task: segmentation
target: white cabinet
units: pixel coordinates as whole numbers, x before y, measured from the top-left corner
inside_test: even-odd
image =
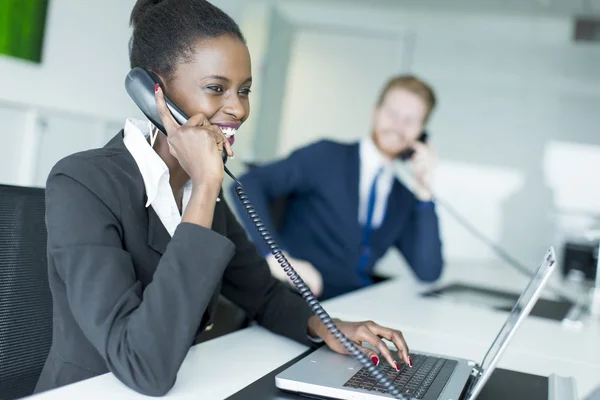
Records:
[[[16,108],[0,107],[0,123],[2,127],[2,139],[0,142],[0,184],[18,184],[19,180],[19,170],[21,159],[20,151],[23,139],[23,134],[26,123],[27,112]]]
[[[0,104],[0,121],[2,125],[2,139],[0,147],[0,184],[44,187],[48,175],[54,165],[61,159],[73,153],[100,147],[104,145],[122,129],[124,122],[91,117],[84,115],[37,108],[15,103],[4,102]]]

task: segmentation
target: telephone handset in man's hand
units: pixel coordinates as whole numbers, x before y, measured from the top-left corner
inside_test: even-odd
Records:
[[[167,133],[164,127],[157,109],[155,93],[154,89],[156,84],[159,84],[163,90],[164,99],[171,113],[176,121],[181,125],[185,124],[189,118],[184,111],[179,108],[167,95],[164,91],[163,85],[159,77],[152,72],[139,67],[131,70],[126,78],[125,84],[126,90],[135,103],[154,126],[166,135]],[[227,154],[225,148],[222,153],[223,164],[227,162]]]
[[[274,256],[296,287],[298,291],[310,307],[314,315],[318,317],[332,336],[336,338],[349,353],[393,396],[399,399],[406,399],[381,370],[350,340],[342,333],[311,291],[289,262],[268,231],[252,205],[241,184],[225,165],[224,170],[236,183],[235,191],[249,217]],[[163,84],[156,75],[141,68],[134,68],[127,76],[125,84],[127,92],[145,115],[158,129],[167,134],[157,110],[154,89],[156,84]],[[165,99],[167,106],[178,123],[182,125],[190,118],[165,95]],[[223,159],[224,165],[228,154],[223,150]]]
[[[403,151],[397,156],[400,160],[405,161],[407,161],[411,159],[415,152],[415,150],[411,148],[408,148]],[[423,131],[417,140],[423,143],[427,143],[428,137],[428,133],[425,131]]]

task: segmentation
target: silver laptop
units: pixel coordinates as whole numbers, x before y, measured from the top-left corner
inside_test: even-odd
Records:
[[[379,367],[406,398],[430,400],[456,400],[460,399],[475,400],[488,380],[513,336],[522,322],[527,316],[541,294],[542,290],[555,268],[555,254],[552,246],[547,252],[537,271],[518,299],[505,323],[480,364],[462,358],[452,358],[422,352],[410,354],[413,360],[413,368],[409,368],[403,362],[399,372],[391,368],[383,359]],[[392,398],[358,362],[351,357],[338,354],[323,346],[276,376],[276,386],[282,390],[312,397],[322,397],[336,399],[387,399]]]

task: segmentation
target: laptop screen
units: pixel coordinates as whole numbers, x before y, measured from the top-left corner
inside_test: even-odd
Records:
[[[555,260],[554,248],[550,248],[547,252],[540,266],[520,296],[499,333],[486,354],[480,366],[482,370],[482,374],[476,384],[474,390],[483,386],[483,385],[493,370],[500,357],[514,333],[524,318],[528,315],[541,293],[542,289],[554,268]]]

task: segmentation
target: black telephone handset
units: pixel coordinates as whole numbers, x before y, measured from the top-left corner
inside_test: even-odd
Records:
[[[166,135],[167,133],[163,125],[157,110],[154,88],[156,84],[159,84],[163,90],[164,99],[175,120],[181,125],[185,124],[189,118],[184,111],[179,108],[166,94],[162,82],[158,76],[150,71],[138,67],[131,70],[126,78],[125,87],[127,92],[136,104],[153,125]],[[227,160],[227,152],[223,150],[222,155],[224,165]]]
[[[412,158],[415,152],[415,150],[411,148],[409,148],[404,150],[396,157],[403,161],[407,161]],[[428,137],[429,136],[427,132],[428,131],[423,131],[417,140],[423,143],[427,143]]]
[[[249,217],[274,256],[295,286],[299,293],[310,307],[312,311],[329,331],[344,347],[390,394],[399,399],[406,399],[381,370],[359,350],[357,346],[342,333],[302,279],[293,268],[266,228],[237,178],[225,166],[224,170],[236,183],[235,191]],[[158,76],[151,72],[141,68],[134,68],[128,74],[125,81],[126,90],[136,104],[151,122],[155,126],[165,134],[168,134],[162,125],[157,109],[154,92],[155,83],[162,84]],[[187,115],[168,98],[165,93],[165,100],[169,109],[179,124],[184,124],[188,119]],[[227,156],[224,150],[223,155],[223,161],[225,165]]]

